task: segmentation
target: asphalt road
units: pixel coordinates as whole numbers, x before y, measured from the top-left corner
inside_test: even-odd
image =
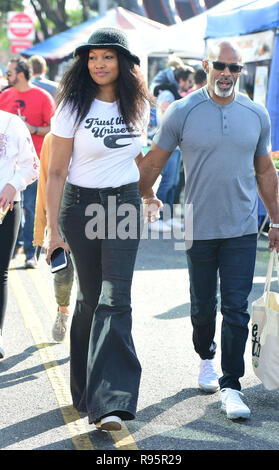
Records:
[[[81,417],[72,406],[69,388],[69,337],[62,343],[56,343],[52,340],[51,329],[56,314],[51,273],[42,256],[36,270],[23,270],[23,255],[18,255],[9,272],[9,298],[4,333],[6,358],[0,362],[0,387],[1,399],[0,450],[81,450],[120,451],[139,450],[143,452],[155,450],[171,451],[202,450],[279,450],[279,392],[266,391],[253,373],[251,362],[251,338],[249,337],[246,350],[246,373],[242,381],[242,390],[251,409],[251,419],[246,421],[230,421],[220,410],[219,393],[206,395],[197,386],[199,359],[193,349],[186,258],[183,251],[174,249],[174,240],[149,240],[141,241],[134,277],[132,294],[133,308],[133,335],[138,355],[143,369],[136,420],[126,423],[122,431],[118,433],[108,433],[97,431],[93,425],[88,425],[86,417]],[[250,303],[262,294],[268,260],[267,239],[263,236],[259,243],[253,290],[250,299]],[[219,313],[215,342],[220,346],[220,330],[221,314]],[[74,305],[75,292],[74,287],[71,302],[71,311]],[[217,363],[220,364],[220,348],[217,349]]]

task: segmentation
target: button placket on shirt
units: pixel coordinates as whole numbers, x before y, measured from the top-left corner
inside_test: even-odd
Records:
[[[229,130],[228,117],[226,111],[223,111],[222,109],[222,128],[223,134],[229,134]]]

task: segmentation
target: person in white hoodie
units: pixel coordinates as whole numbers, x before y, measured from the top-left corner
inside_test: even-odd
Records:
[[[7,302],[7,291],[8,269],[10,261],[16,241],[20,223],[20,192],[37,179],[39,175],[39,160],[32,142],[30,133],[23,121],[17,116],[7,112],[0,110],[0,359],[4,358],[3,338],[2,334]]]

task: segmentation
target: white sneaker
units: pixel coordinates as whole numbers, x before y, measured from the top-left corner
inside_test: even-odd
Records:
[[[217,372],[215,371],[213,359],[208,359],[204,360],[201,360],[200,367],[200,371],[198,381],[200,388],[207,392],[212,393],[214,393],[219,389],[218,376]]]
[[[31,259],[27,259],[25,265],[25,269],[35,269],[37,267],[37,263],[35,259],[36,258],[29,258]]]
[[[67,328],[67,324],[69,316],[69,315],[70,314],[61,312],[58,306],[57,314],[55,322],[53,326],[52,333],[53,339],[58,342],[62,342],[64,340]]]
[[[1,334],[0,335],[0,359],[2,359],[6,356],[5,355],[3,344],[3,338]]]
[[[121,430],[122,424],[121,418],[118,417],[118,416],[110,415],[112,416],[108,416],[101,419],[101,421],[95,424],[96,428],[101,430],[108,431],[117,431]]]
[[[225,388],[221,390],[221,410],[226,413],[229,419],[237,419],[241,418],[246,419],[250,417],[250,410],[247,405],[243,402],[240,396],[244,396],[241,392],[237,390],[229,388]]]

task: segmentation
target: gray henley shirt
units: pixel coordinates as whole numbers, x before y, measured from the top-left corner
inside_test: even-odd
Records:
[[[262,105],[255,103],[243,94],[236,92],[234,100],[229,105],[220,105],[211,99],[205,86],[182,99],[171,104],[164,115],[161,125],[154,137],[154,142],[163,149],[171,153],[178,144],[182,155],[185,173],[185,205],[192,205],[193,213],[193,239],[198,240],[230,238],[258,232],[258,220],[257,207],[258,199],[254,165],[254,157],[264,156],[271,150],[270,121],[267,111]]]

